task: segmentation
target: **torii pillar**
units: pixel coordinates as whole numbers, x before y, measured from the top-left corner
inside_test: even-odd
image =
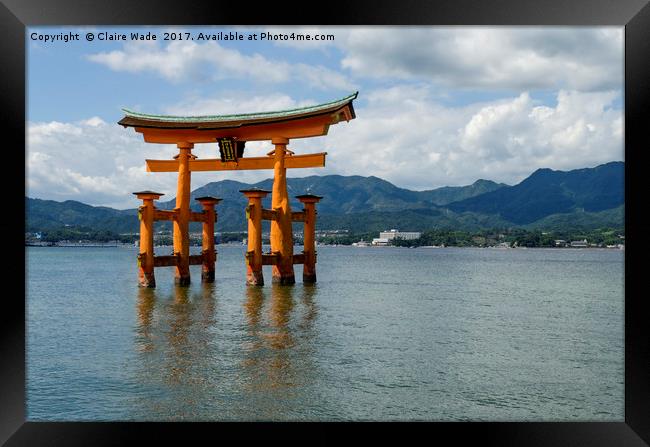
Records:
[[[317,212],[315,206],[323,197],[311,194],[304,194],[295,197],[304,205],[304,230],[303,234],[304,244],[303,283],[316,283],[316,271],[315,267],[316,261],[315,238],[315,228]]]
[[[189,228],[190,214],[191,172],[189,166],[190,159],[195,158],[191,153],[194,143],[180,142],[177,145],[180,151],[177,156],[178,164],[178,178],[175,213],[176,217],[173,222],[173,250],[178,260],[175,270],[175,284],[184,286],[190,284],[190,268],[189,255],[190,251]]]
[[[263,273],[262,234],[262,217],[263,213],[262,204],[262,200],[270,191],[252,188],[254,189],[239,190],[250,200],[247,207],[248,221],[248,247],[246,255],[247,273],[247,284],[252,285],[264,285]]]
[[[274,181],[272,191],[272,209],[277,212],[277,218],[271,221],[271,229],[270,233],[271,251],[278,254],[278,259],[272,270],[272,282],[282,284],[295,284],[295,279],[293,265],[293,238],[291,209],[287,189],[285,158],[288,151],[286,147],[289,141],[287,138],[276,137],[271,139],[275,147],[272,153],[274,157]]]
[[[140,221],[140,231],[139,235],[140,243],[140,248],[138,258],[139,285],[143,287],[154,288],[156,285],[154,271],[154,217],[155,207],[153,201],[158,199],[164,194],[151,191],[141,191],[133,193],[138,199],[143,200],[143,205],[139,207],[138,214]]]
[[[222,199],[210,196],[205,196],[194,199],[201,203],[203,209],[202,238],[202,282],[209,283],[214,282],[215,278],[215,269],[216,255],[214,235],[214,230],[217,217],[215,207]]]

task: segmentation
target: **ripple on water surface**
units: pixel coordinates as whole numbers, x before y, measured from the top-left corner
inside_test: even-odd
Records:
[[[623,421],[623,253],[615,250],[510,250],[319,247],[318,284],[311,286],[301,284],[301,266],[296,266],[297,285],[272,286],[270,267],[264,267],[266,287],[245,287],[244,246],[219,246],[216,283],[202,286],[199,266],[191,268],[193,282],[187,289],[173,286],[173,269],[156,269],[157,289],[138,289],[134,248],[27,248],[27,419],[32,420],[540,420]]]

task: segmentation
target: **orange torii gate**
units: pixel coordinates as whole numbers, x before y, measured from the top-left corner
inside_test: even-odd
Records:
[[[303,282],[316,282],[315,224],[316,214],[315,205],[322,197],[307,194],[296,197],[306,206],[302,212],[291,212],[287,190],[286,168],[324,167],[326,153],[297,155],[287,148],[291,139],[327,135],[330,125],[356,118],[352,102],[357,97],[358,92],[339,100],[314,106],[274,112],[213,116],[168,116],[143,114],[124,109],[125,115],[118,123],[125,127],[132,127],[143,136],[145,142],[177,145],[179,152],[172,160],[146,160],[147,172],[178,172],[176,207],[171,211],[157,210],[153,204],[162,194],[151,191],[134,192],[143,202],[138,214],[141,219],[139,265],[140,286],[155,287],[154,267],[175,266],[175,282],[180,285],[188,285],[190,281],[189,265],[202,265],[202,281],[214,282],[216,254],[214,248],[214,227],[217,217],[214,207],[221,199],[210,197],[196,198],[203,205],[203,212],[195,213],[190,211],[191,171],[209,171],[273,169],[272,209],[262,209],[261,201],[270,191],[252,189],[240,191],[250,200],[247,209],[248,224],[247,284],[263,285],[262,265],[273,265],[273,282],[290,285],[295,282],[293,264],[303,264]],[[153,222],[157,220],[171,220],[173,224],[173,256],[153,256]],[[203,250],[200,255],[189,256],[189,221],[203,222]],[[246,141],[271,141],[275,148],[264,157],[243,157]],[[196,143],[219,143],[220,159],[199,159],[190,152]],[[304,222],[304,253],[293,255],[292,224],[295,220]],[[261,220],[271,220],[271,253],[262,253]]]

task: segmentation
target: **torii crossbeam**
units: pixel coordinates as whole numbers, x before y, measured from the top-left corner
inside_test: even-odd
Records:
[[[150,191],[135,193],[145,202],[140,209],[141,228],[139,264],[141,286],[155,287],[154,266],[175,266],[175,283],[186,286],[190,281],[189,264],[203,264],[203,281],[214,281],[214,240],[205,234],[213,234],[216,217],[214,207],[220,199],[208,197],[200,198],[205,210],[201,213],[191,213],[190,208],[191,172],[264,169],[273,169],[272,210],[261,209],[261,200],[269,191],[247,190],[242,191],[249,199],[247,210],[249,225],[248,250],[246,255],[248,284],[263,285],[262,265],[273,265],[273,283],[290,284],[295,282],[293,264],[303,263],[303,282],[316,281],[315,266],[316,258],[314,237],[316,212],[315,205],[321,198],[310,194],[297,197],[306,205],[302,212],[291,212],[287,191],[286,169],[299,168],[324,167],[326,153],[296,155],[286,147],[292,139],[327,135],[330,125],[355,119],[352,101],[357,98],[358,92],[339,100],[314,106],[281,111],[231,115],[197,116],[168,116],[143,114],[124,109],[125,115],[118,123],[126,127],[131,127],[143,135],[145,142],[177,145],[180,153],[171,160],[146,160],[147,172],[178,172],[178,180],[175,210],[167,212],[155,209],[153,203],[161,194]],[[152,225],[154,220],[173,220],[174,255],[155,257],[153,253]],[[198,256],[189,256],[189,221],[203,221],[203,253]],[[270,141],[276,147],[265,157],[242,157],[246,141]],[[222,158],[200,160],[190,152],[196,143],[218,143]],[[302,254],[293,255],[292,221],[305,222],[305,247]],[[262,255],[260,226],[263,219],[271,220],[271,253]]]

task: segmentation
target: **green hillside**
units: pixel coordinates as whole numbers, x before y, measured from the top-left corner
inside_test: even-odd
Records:
[[[596,212],[618,207],[624,204],[624,162],[612,162],[592,168],[579,169],[570,171],[556,171],[548,169],[539,169],[517,185],[506,187],[447,205],[454,211],[459,212],[469,211],[484,214],[498,215],[514,224],[525,225],[554,214],[572,213],[577,211]]]
[[[432,229],[451,229],[473,231],[482,229],[519,227],[533,229],[584,228],[622,228],[624,221],[624,201],[623,162],[612,162],[597,167],[568,171],[538,170],[517,185],[511,186],[480,179],[471,185],[456,187],[446,187],[425,191],[413,191],[398,187],[380,178],[372,177],[329,175],[287,179],[292,209],[300,210],[303,206],[293,197],[309,191],[324,197],[318,206],[319,219],[317,225],[319,229],[344,229],[354,232],[376,232],[390,228],[417,231]],[[117,233],[135,233],[140,230],[136,209],[118,210],[106,207],[96,207],[73,201],[58,202],[49,200],[26,198],[26,231],[32,232],[74,227]],[[192,191],[192,199],[209,194],[224,199],[217,207],[218,214],[217,231],[245,231],[247,227],[245,215],[246,198],[238,191],[252,187],[271,190],[273,181],[269,179],[252,185],[230,180],[209,183]],[[172,209],[175,205],[174,197],[156,204],[160,209]],[[156,222],[156,229],[171,229],[171,222]],[[200,223],[191,223],[190,231],[200,231]],[[271,206],[270,193],[263,203],[266,208]],[[192,200],[194,209],[200,212],[200,205]]]

